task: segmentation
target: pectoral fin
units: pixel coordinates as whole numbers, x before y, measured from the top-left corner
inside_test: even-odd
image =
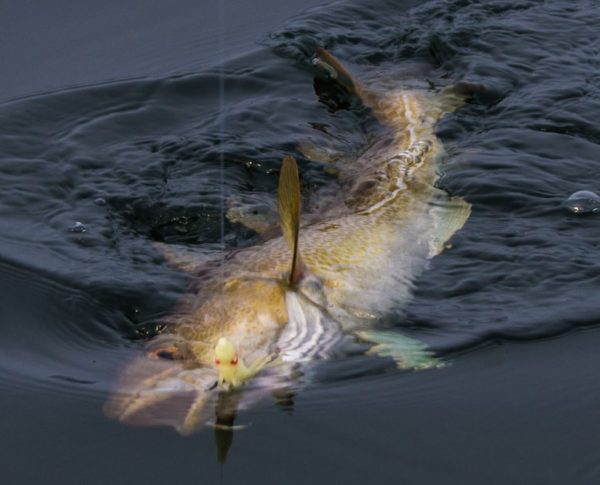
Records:
[[[355,333],[359,338],[374,344],[367,353],[384,357],[392,357],[400,369],[411,369],[416,370],[438,368],[445,364],[426,348],[425,344],[414,339],[405,336],[398,332],[389,330],[368,330]]]
[[[193,251],[185,246],[174,244],[167,244],[154,241],[153,246],[165,259],[169,265],[173,267],[189,273],[198,273],[216,259],[216,255],[202,254],[197,251]]]
[[[309,160],[316,162],[331,164],[344,161],[351,158],[347,150],[323,144],[323,141],[319,144],[307,140],[298,144],[297,148],[303,156]]]
[[[300,222],[301,197],[299,176],[297,164],[293,157],[288,156],[284,158],[280,174],[278,196],[278,205],[279,219],[283,235],[292,253],[292,259],[289,282],[294,285],[301,279],[304,266],[299,253],[298,244],[298,238]]]
[[[233,223],[239,223],[250,229],[260,235],[269,233],[272,229],[277,227],[277,214],[273,206],[267,202],[252,199],[248,200],[243,200],[239,198],[233,198],[228,201],[228,210],[226,216],[229,221]]]

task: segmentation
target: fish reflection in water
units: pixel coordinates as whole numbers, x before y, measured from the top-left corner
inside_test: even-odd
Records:
[[[185,435],[206,426],[212,409],[220,460],[224,460],[232,439],[237,410],[268,392],[279,397],[289,407],[290,397],[309,361],[330,357],[345,338],[357,339],[368,345],[372,354],[393,359],[401,369],[423,369],[439,367],[440,361],[420,343],[395,331],[376,329],[377,321],[409,298],[413,282],[431,258],[440,253],[451,236],[464,225],[470,214],[470,205],[458,197],[451,197],[436,186],[438,175],[437,164],[444,151],[434,132],[436,121],[464,103],[472,86],[464,84],[432,90],[426,82],[420,87],[404,88],[396,79],[377,79],[376,88],[370,88],[355,79],[331,54],[319,49],[314,62],[337,88],[360,100],[379,122],[367,147],[356,157],[336,159],[334,168],[340,187],[339,194],[300,220],[300,189],[298,168],[295,159],[286,156],[281,168],[277,210],[282,234],[278,235],[269,224],[259,220],[260,211],[230,209],[229,216],[263,235],[263,243],[239,251],[220,261],[195,260],[163,247],[163,252],[169,263],[202,276],[200,287],[182,302],[169,330],[148,343],[144,353],[127,366],[105,409],[110,416],[131,424],[172,426]],[[319,160],[319,146],[302,148],[305,155]],[[322,159],[331,159],[329,151]]]
[[[221,391],[218,396],[215,408],[214,434],[217,451],[217,461],[220,463],[225,463],[227,458],[228,453],[233,441],[233,437],[235,429],[242,429],[244,426],[235,426],[235,421],[237,417],[237,412],[241,398],[241,390],[238,389],[230,391]]]

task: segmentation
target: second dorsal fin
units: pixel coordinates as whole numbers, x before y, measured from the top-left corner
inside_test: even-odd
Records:
[[[294,285],[302,278],[303,266],[298,248],[298,238],[300,223],[301,200],[299,176],[296,160],[292,156],[288,156],[283,159],[282,167],[280,173],[278,195],[278,207],[279,219],[283,235],[292,253],[292,259],[289,282]]]

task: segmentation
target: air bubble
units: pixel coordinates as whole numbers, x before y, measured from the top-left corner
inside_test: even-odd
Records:
[[[87,231],[87,227],[82,223],[80,222],[76,222],[69,228],[70,232],[77,233],[84,233]]]
[[[571,212],[577,214],[587,214],[600,212],[600,196],[593,192],[585,190],[574,192],[565,202],[565,207]]]

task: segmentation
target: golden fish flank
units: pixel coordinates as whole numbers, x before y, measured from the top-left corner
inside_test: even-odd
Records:
[[[442,148],[433,130],[438,119],[464,102],[464,95],[454,88],[434,93],[396,88],[383,93],[370,90],[355,80],[333,56],[319,49],[314,61],[350,93],[359,97],[381,123],[381,132],[356,160],[339,162],[335,169],[344,195],[319,212],[307,215],[305,224],[300,224],[300,194],[298,170],[294,158],[285,157],[280,175],[278,210],[282,235],[233,254],[220,266],[205,265],[202,288],[183,302],[172,331],[150,343],[146,354],[127,367],[106,408],[108,414],[124,421],[142,424],[169,424],[186,434],[202,426],[215,400],[214,389],[238,387],[268,367],[268,373],[276,374],[281,387],[292,379],[289,365],[328,355],[343,331],[372,344],[371,352],[394,359],[400,368],[432,368],[440,363],[422,345],[395,332],[375,330],[376,319],[410,297],[411,284],[430,258],[439,253],[453,233],[463,226],[470,213],[470,205],[436,188],[437,164]],[[188,255],[183,265],[171,250],[164,255],[174,264],[197,271],[200,264],[190,264]],[[260,227],[255,216],[250,225]],[[318,147],[309,151],[318,156]]]

